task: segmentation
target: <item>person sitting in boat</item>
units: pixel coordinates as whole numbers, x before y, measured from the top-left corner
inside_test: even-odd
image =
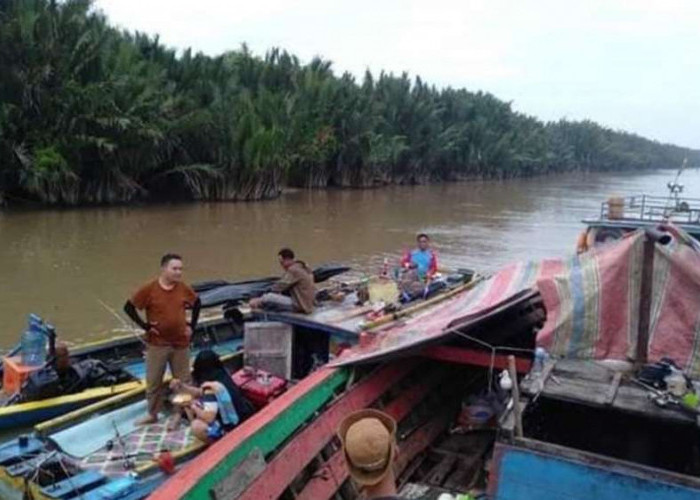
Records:
[[[314,309],[316,291],[312,272],[303,261],[296,260],[294,252],[288,248],[283,248],[278,253],[279,265],[284,269],[284,273],[280,280],[273,284],[272,291],[258,298],[251,299],[250,306],[255,309],[263,309],[311,314]]]
[[[402,269],[415,269],[420,279],[424,281],[432,279],[438,271],[437,254],[431,247],[431,242],[429,237],[426,233],[421,233],[416,236],[417,244],[417,248],[412,251],[404,253],[401,262]]]
[[[203,350],[197,356],[193,364],[192,378],[195,385],[187,384],[178,379],[173,379],[170,384],[171,390],[190,395],[194,398],[189,404],[184,404],[183,409],[191,423],[192,431],[197,438],[206,443],[210,443],[218,439],[241,422],[248,418],[254,411],[252,405],[241,392],[225,369],[218,355],[213,350]],[[176,423],[178,424],[182,414],[179,411],[176,415]]]
[[[397,457],[396,432],[396,421],[386,413],[373,409],[365,409],[351,413],[341,422],[338,433],[350,477],[363,488],[365,494],[364,498],[371,500],[399,500],[393,468],[393,463]]]
[[[421,233],[416,237],[418,246],[414,251],[404,253],[401,262],[401,272],[398,277],[398,283],[402,302],[409,302],[418,298],[427,297],[430,292],[430,285],[437,272],[437,257],[435,251],[430,248],[430,239],[425,233]]]

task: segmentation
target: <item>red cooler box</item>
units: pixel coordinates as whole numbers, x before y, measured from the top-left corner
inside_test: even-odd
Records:
[[[287,383],[285,379],[272,375],[267,372],[260,370],[253,370],[244,368],[238,371],[233,375],[233,379],[236,385],[240,387],[243,393],[251,402],[258,409],[263,407],[276,397],[285,391]]]

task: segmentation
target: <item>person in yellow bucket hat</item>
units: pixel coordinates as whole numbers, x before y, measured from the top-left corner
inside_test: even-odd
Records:
[[[393,468],[393,463],[397,456],[396,435],[396,421],[390,416],[378,410],[372,409],[365,409],[351,413],[341,422],[338,432],[341,442],[350,477],[363,488],[368,500],[399,500],[396,489],[396,483]]]

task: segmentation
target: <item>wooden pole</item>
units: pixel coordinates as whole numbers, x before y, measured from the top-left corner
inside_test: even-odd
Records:
[[[517,376],[515,355],[508,355],[508,368],[510,377],[513,385],[512,389],[513,405],[513,409],[515,420],[516,437],[523,437],[522,417],[521,412],[520,402],[519,385]]]
[[[650,322],[652,295],[653,275],[655,246],[657,242],[662,245],[667,245],[672,241],[672,237],[668,233],[655,228],[646,228],[644,237],[643,248],[643,254],[639,304],[639,319],[635,362],[638,369],[647,362],[648,347],[650,331]]]
[[[653,274],[653,266],[655,241],[646,234],[644,238],[639,304],[639,316],[637,342],[635,361],[638,368],[646,363],[648,348],[651,306]]]

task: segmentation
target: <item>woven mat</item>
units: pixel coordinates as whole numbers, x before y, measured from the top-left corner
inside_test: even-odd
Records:
[[[108,476],[120,476],[129,472],[130,468],[125,467],[125,456],[137,467],[152,462],[154,457],[162,450],[166,449],[173,453],[183,450],[194,444],[197,440],[191,432],[191,427],[183,423],[176,429],[168,432],[166,422],[142,426],[122,438],[125,446],[123,447],[116,438],[112,436],[112,446],[110,450],[107,444],[94,453],[84,458],[81,462],[83,468],[96,470]]]

